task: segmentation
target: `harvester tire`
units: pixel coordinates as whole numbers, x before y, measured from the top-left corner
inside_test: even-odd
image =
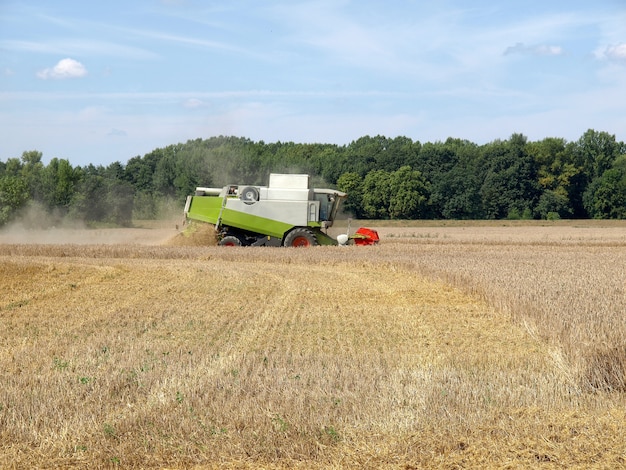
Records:
[[[317,239],[312,231],[308,229],[304,228],[296,228],[286,235],[284,245],[288,247],[304,247],[315,246],[319,245]]]
[[[244,203],[248,204],[252,204],[259,200],[259,193],[258,189],[254,187],[248,186],[249,187],[244,187],[242,191],[240,196]]]
[[[218,245],[221,246],[242,246],[242,243],[240,239],[234,236],[225,236],[219,241]]]

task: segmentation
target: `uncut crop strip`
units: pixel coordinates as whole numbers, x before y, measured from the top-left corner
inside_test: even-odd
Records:
[[[562,349],[564,362],[579,387],[626,391],[626,321],[624,315],[626,308],[626,245],[598,246],[594,244],[533,244],[497,242],[492,244],[416,243],[386,244],[379,255],[382,259],[415,269],[430,276],[444,280],[486,300],[496,308],[509,314],[533,334]]]

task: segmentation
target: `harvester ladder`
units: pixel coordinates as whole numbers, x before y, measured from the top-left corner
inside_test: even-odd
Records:
[[[221,223],[221,221],[224,209],[226,205],[228,194],[229,193],[226,193],[223,198],[223,200],[219,214],[216,222],[215,229],[218,230]]]

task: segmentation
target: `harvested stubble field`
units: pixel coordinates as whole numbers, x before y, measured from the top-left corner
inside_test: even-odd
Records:
[[[425,224],[378,227],[382,242],[376,247],[320,247],[308,249],[185,247],[171,229],[152,228],[65,234],[60,239],[0,233],[0,468],[114,467],[135,468],[613,468],[626,467],[626,320],[626,223],[589,222],[545,224]]]

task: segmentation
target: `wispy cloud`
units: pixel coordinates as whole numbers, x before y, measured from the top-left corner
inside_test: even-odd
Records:
[[[71,58],[66,58],[59,61],[54,67],[41,70],[37,73],[37,77],[44,80],[51,79],[58,79],[81,78],[87,75],[87,71],[83,64]]]
[[[40,53],[58,53],[62,51],[57,47],[53,46],[49,43],[44,43],[31,41],[13,40],[2,40],[0,43],[0,49],[7,51],[29,52]]]
[[[107,136],[116,137],[125,137],[127,136],[127,132],[123,130],[115,128],[112,128],[107,134]]]
[[[84,40],[57,40],[44,42],[17,40],[5,40],[0,42],[0,49],[11,51],[37,53],[73,55],[75,56],[86,55],[111,56],[145,60],[157,58],[158,54],[148,50],[140,48],[106,41]]]
[[[518,43],[514,46],[510,46],[505,50],[504,55],[520,54],[524,55],[543,56],[558,56],[563,55],[564,52],[561,46],[541,44],[537,45],[526,45],[523,43]]]
[[[275,6],[268,15],[277,18],[286,31],[284,40],[287,56],[297,62],[303,55],[293,53],[292,50],[307,51],[307,61],[317,61],[320,67],[340,74],[344,70],[357,68],[367,74],[359,76],[367,83],[367,77],[380,76],[390,77],[394,80],[398,77],[410,77],[419,81],[429,79],[434,81],[449,76],[454,66],[449,60],[449,46],[455,43],[453,28],[447,23],[448,39],[441,41],[441,35],[433,34],[443,26],[423,17],[401,17],[395,8],[381,7],[376,3],[366,2],[355,11],[350,2],[340,1],[317,1]]]
[[[335,0],[199,2],[195,0],[149,0],[126,3],[114,0],[99,8],[88,2],[8,2],[0,14],[0,126],[7,130],[0,159],[34,146],[52,154],[102,159],[123,159],[155,147],[202,136],[234,133],[255,139],[346,142],[365,134],[407,135],[424,141],[456,136],[482,142],[521,131],[536,139],[548,134],[577,139],[588,126],[623,135],[626,80],[626,11],[621,0],[602,0],[593,4],[577,0],[566,6],[540,0],[513,3],[457,0],[438,2],[379,2],[372,0]],[[71,87],[50,85],[53,79],[89,76],[89,87],[77,79]]]
[[[0,92],[0,101],[40,101],[87,100],[118,101],[126,102],[131,101],[139,101],[157,103],[178,103],[182,102],[188,106],[207,104],[205,100],[260,99],[288,98],[318,100],[331,98],[362,98],[385,97],[402,99],[413,94],[385,91],[342,91],[316,92],[301,90],[282,91],[272,90],[256,90],[239,90],[208,92],[195,91],[185,92],[113,92],[109,93],[77,92]]]
[[[135,35],[139,37],[158,40],[166,42],[179,44],[187,46],[199,47],[204,49],[221,50],[230,52],[241,53],[248,55],[252,55],[249,50],[234,45],[226,42],[202,39],[197,37],[165,33],[158,31],[144,30],[140,29],[118,28],[121,31]]]
[[[423,4],[414,8],[411,15],[402,15],[402,9],[380,8],[376,3],[366,2],[356,13],[349,2],[318,1],[283,5],[272,11],[287,29],[291,42],[309,49],[313,60],[319,57],[323,65],[333,62],[332,67],[355,68],[385,76],[393,81],[408,79],[417,84],[438,88],[455,80],[474,81],[482,87],[485,81],[493,79],[495,72],[508,65],[501,60],[503,53],[553,57],[565,55],[566,39],[581,25],[586,24],[583,15],[546,13],[535,15],[509,16],[502,11],[491,9],[486,13],[482,10],[466,7],[464,3],[452,1],[449,8],[442,9]],[[485,70],[489,70],[489,77],[485,77]]]

